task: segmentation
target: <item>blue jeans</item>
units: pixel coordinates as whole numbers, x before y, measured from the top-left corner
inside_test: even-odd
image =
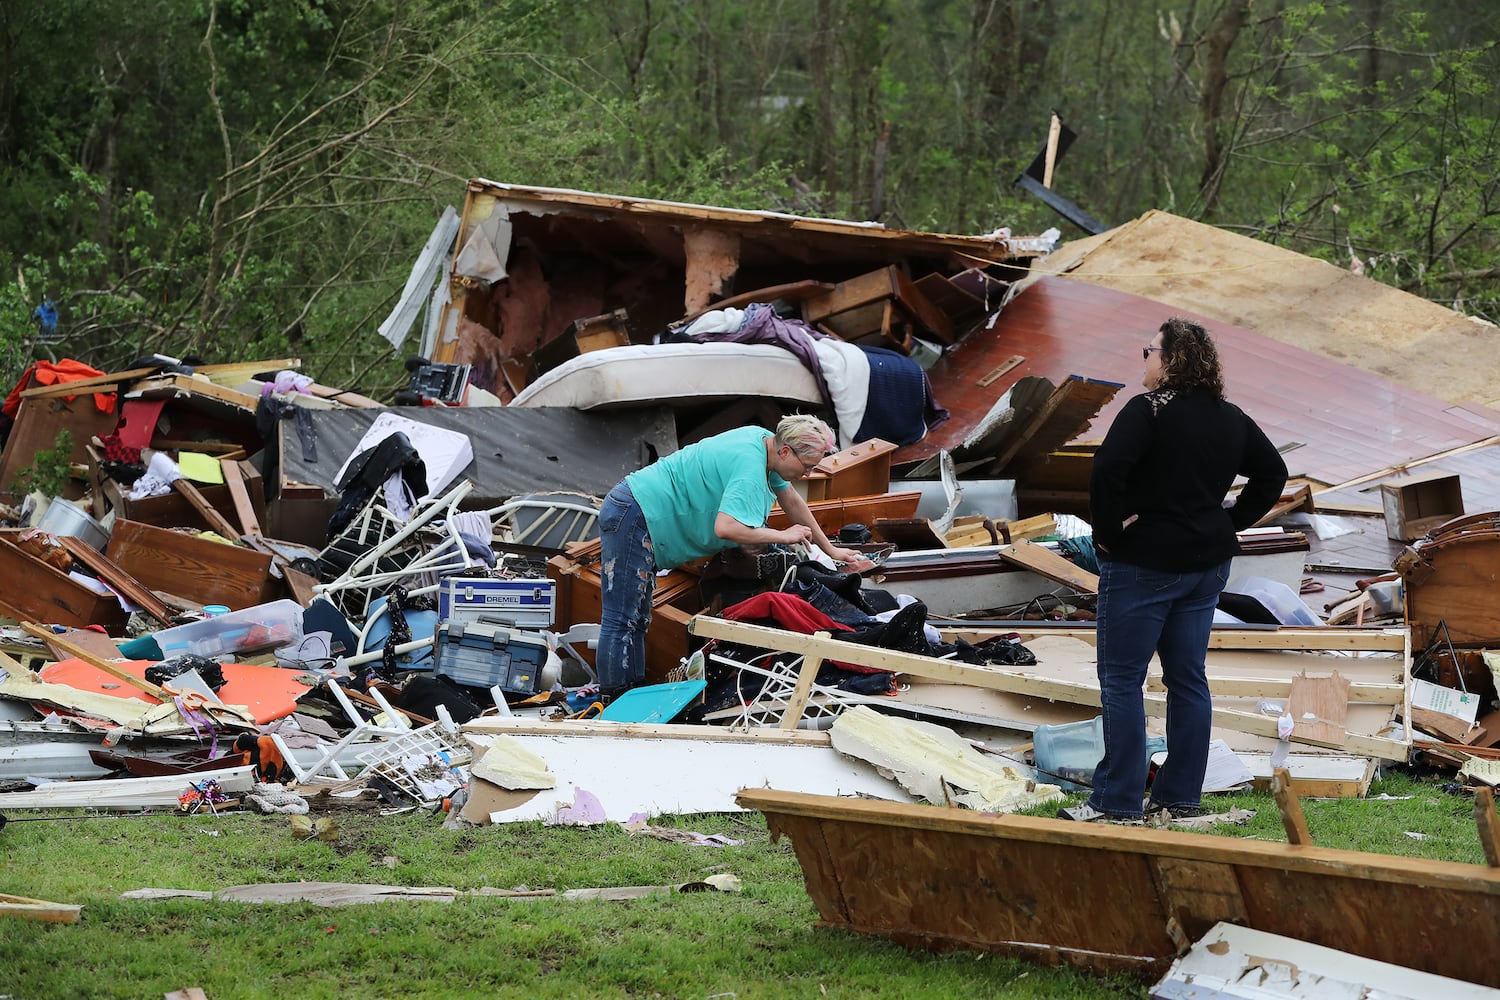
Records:
[[[607,691],[637,686],[644,681],[646,664],[646,633],[650,622],[655,579],[654,551],[643,512],[626,482],[622,481],[613,488],[602,503],[599,519],[602,546],[600,575],[602,608],[596,664],[600,688]]]
[[[1098,595],[1097,668],[1100,683],[1105,753],[1095,773],[1089,804],[1108,815],[1140,818],[1148,768],[1145,752],[1146,727],[1142,689],[1153,653],[1159,657],[1167,690],[1167,759],[1154,780],[1151,798],[1158,806],[1198,806],[1207,762],[1212,710],[1205,660],[1215,606],[1228,578],[1229,561],[1200,572],[1163,572],[1121,562],[1102,562]]]

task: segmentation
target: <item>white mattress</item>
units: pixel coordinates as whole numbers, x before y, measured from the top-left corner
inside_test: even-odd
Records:
[[[760,396],[819,405],[823,403],[814,377],[792,353],[776,346],[760,344],[709,343],[621,346],[585,353],[546,373],[516,396],[510,406],[569,407],[582,410],[656,403],[688,405],[747,396]]]

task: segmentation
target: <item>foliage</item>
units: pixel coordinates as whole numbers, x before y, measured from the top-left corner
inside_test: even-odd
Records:
[[[48,4],[0,4],[0,347],[34,352],[29,314],[43,296],[60,303],[62,350],[105,369],[148,351],[218,360],[300,355],[313,375],[371,392],[400,380],[400,363],[372,331],[391,306],[433,222],[470,177],[851,218],[950,232],[1040,231],[1059,222],[1040,202],[1016,194],[1011,182],[1041,147],[1053,109],[1080,135],[1056,171],[1057,190],[1110,224],[1157,207],[1284,244],[1479,315],[1498,319],[1499,151],[1500,8],[1441,0],[1225,0],[1164,9],[1099,0],[976,0],[653,3],[641,0],[591,7],[534,0],[58,0]]]
[[[39,449],[34,455],[31,462],[18,472],[15,479],[15,491],[22,494],[37,492],[48,498],[55,498],[62,495],[72,476],[71,458],[73,447],[72,432],[65,427],[58,431],[52,449]]]

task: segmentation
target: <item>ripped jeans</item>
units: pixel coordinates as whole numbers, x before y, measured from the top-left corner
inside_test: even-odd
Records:
[[[600,570],[602,607],[596,663],[600,688],[606,692],[640,685],[645,680],[646,658],[646,634],[650,622],[655,579],[654,551],[643,512],[626,482],[622,481],[611,490],[602,504],[599,519],[602,547]]]

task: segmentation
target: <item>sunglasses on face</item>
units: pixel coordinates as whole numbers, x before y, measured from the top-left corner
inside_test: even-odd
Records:
[[[1148,347],[1150,346],[1142,348],[1142,357],[1143,361],[1149,360],[1151,352],[1163,351],[1163,348],[1159,347]]]

